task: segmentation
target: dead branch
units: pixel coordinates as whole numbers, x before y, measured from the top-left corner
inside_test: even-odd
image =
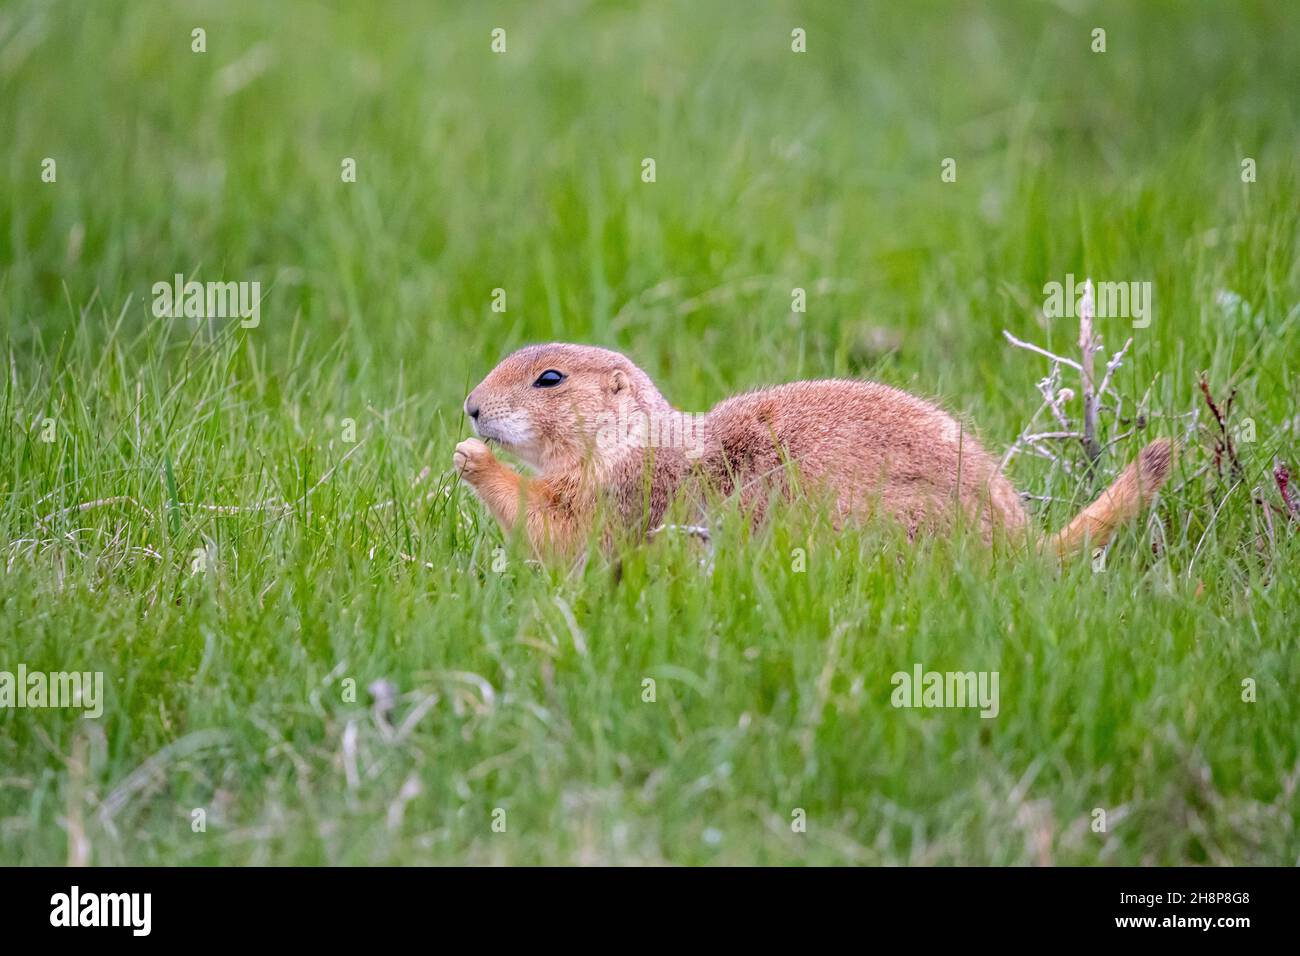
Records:
[[[1133,342],[1133,338],[1129,337],[1123,347],[1116,353],[1112,357],[1108,362],[1100,385],[1097,391],[1099,396],[1106,394],[1109,387],[1110,381],[1115,371],[1122,363],[1123,357]],[[1119,411],[1117,406],[1116,410],[1117,416]]]
[[[1244,470],[1240,462],[1228,425],[1228,413],[1235,398],[1236,390],[1232,390],[1225,405],[1226,411],[1220,409],[1210,390],[1206,374],[1202,372],[1198,384],[1218,428],[1218,433],[1214,439],[1214,463],[1217,475],[1222,476],[1224,459],[1226,455],[1233,482],[1241,480]]]
[[[1055,354],[1034,344],[1018,339],[1008,331],[1004,329],[1003,334],[1012,345],[1034,352],[1055,362],[1066,365],[1082,372],[1082,368],[1079,363]]]
[[[1102,453],[1097,437],[1098,394],[1095,387],[1094,368],[1094,355],[1099,346],[1093,331],[1093,292],[1090,278],[1085,281],[1084,293],[1079,310],[1080,331],[1079,344],[1082,358],[1081,373],[1083,408],[1083,445],[1090,472]]]

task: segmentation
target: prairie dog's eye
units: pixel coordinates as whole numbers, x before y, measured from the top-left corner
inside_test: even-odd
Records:
[[[534,387],[544,388],[556,386],[562,382],[567,376],[555,369],[549,369],[542,372],[538,377],[534,383]]]

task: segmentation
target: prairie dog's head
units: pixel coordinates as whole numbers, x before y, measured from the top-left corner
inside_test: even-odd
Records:
[[[587,458],[611,453],[606,437],[621,416],[668,407],[666,402],[646,374],[622,354],[597,347],[568,344],[547,344],[524,347],[503,359],[469,395],[464,406],[478,436],[495,442],[540,470],[573,465]]]

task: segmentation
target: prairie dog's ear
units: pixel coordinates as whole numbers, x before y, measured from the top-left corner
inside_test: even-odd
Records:
[[[619,394],[630,388],[630,382],[625,372],[621,369],[616,369],[609,374],[608,380],[608,384],[611,394]]]

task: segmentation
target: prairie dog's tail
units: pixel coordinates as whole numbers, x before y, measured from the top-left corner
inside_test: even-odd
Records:
[[[1059,556],[1064,557],[1078,552],[1087,543],[1094,548],[1104,545],[1117,527],[1137,516],[1151,501],[1170,474],[1175,448],[1169,438],[1161,438],[1145,446],[1138,456],[1096,500],[1084,509],[1063,529],[1049,539]]]

